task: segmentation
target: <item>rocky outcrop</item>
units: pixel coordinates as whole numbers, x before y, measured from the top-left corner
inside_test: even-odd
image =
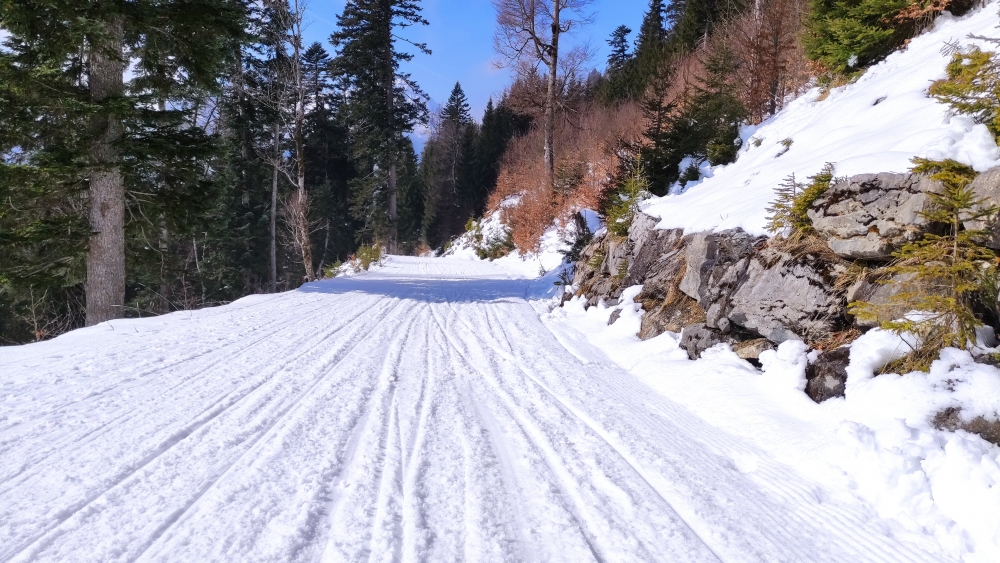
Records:
[[[841,292],[836,287],[836,279],[847,271],[847,265],[824,249],[811,252],[768,246],[756,253],[750,260],[743,281],[729,297],[725,314],[730,322],[757,333],[776,344],[790,339],[819,340],[843,328],[845,323],[846,303]]]
[[[730,322],[726,314],[730,297],[745,279],[746,270],[750,262],[750,256],[758,245],[766,242],[766,237],[754,237],[739,229],[735,229],[716,233],[698,233],[685,238],[686,246],[684,255],[685,273],[678,286],[679,290],[696,301],[706,313],[705,326],[727,332],[731,329]]]
[[[655,230],[655,218],[640,214],[625,239],[614,240],[606,235],[585,250],[574,281],[592,305],[602,299],[615,304],[623,288],[641,284],[643,289],[636,299],[645,309],[639,336],[645,340],[667,331],[680,332],[687,326],[699,324],[733,342],[764,337],[774,344],[790,339],[819,339],[842,327],[846,318],[846,303],[835,287],[835,280],[846,268],[844,262],[817,241],[781,248],[768,242],[768,238],[752,236],[740,229],[682,236],[680,230]]]
[[[858,175],[836,184],[815,201],[808,213],[813,227],[835,253],[844,258],[864,260],[889,260],[893,253],[906,243],[917,239],[927,227],[927,221],[920,215],[930,201],[928,192],[940,190],[940,184],[922,175],[883,173]]]
[[[656,230],[658,219],[639,212],[625,238],[608,235],[597,237],[585,251],[573,281],[591,305],[602,299],[615,304],[626,286],[643,285],[636,299],[645,311],[638,336],[646,340],[667,331],[684,332],[685,348],[694,355],[716,343],[727,342],[738,348],[746,341],[757,340],[759,345],[747,348],[746,359],[753,359],[766,338],[768,347],[793,338],[813,343],[840,343],[875,322],[857,322],[847,314],[847,305],[855,300],[887,305],[895,294],[907,287],[902,277],[887,285],[878,282],[892,274],[873,262],[890,260],[894,251],[933,228],[921,214],[941,185],[918,174],[862,174],[836,183],[814,202],[808,213],[814,228],[814,234],[791,241],[751,235],[740,229],[685,234],[679,229]],[[978,195],[1000,201],[1000,167],[980,176],[973,185]]]
[[[805,390],[806,394],[817,403],[836,397],[843,397],[845,393],[847,377],[846,369],[850,359],[850,348],[842,347],[820,354],[816,361],[807,366],[806,373],[807,382]]]
[[[977,198],[983,199],[995,205],[1000,204],[1000,167],[996,167],[982,173],[973,180],[969,186]],[[968,221],[964,223],[965,229],[981,229],[986,230],[989,236],[983,243],[994,250],[1000,250],[1000,216],[997,216],[988,221]]]

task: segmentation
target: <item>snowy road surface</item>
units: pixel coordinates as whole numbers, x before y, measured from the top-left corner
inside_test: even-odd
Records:
[[[731,453],[753,450],[656,393],[567,331],[557,335],[541,320],[542,303],[530,299],[552,288],[552,283],[510,278],[489,263],[440,259],[394,259],[379,272],[312,284],[299,291],[244,299],[228,306],[149,319],[114,321],[40,344],[0,349],[0,561],[569,561],[883,562],[943,560],[894,538],[893,527],[860,504],[830,500],[823,485],[759,455]]]

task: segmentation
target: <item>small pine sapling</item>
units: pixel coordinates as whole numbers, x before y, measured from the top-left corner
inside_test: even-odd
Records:
[[[607,209],[606,223],[609,232],[616,236],[623,237],[627,235],[632,222],[639,210],[639,204],[642,200],[653,196],[649,191],[649,181],[643,169],[641,162],[637,159],[635,164],[620,186]]]
[[[985,123],[995,136],[1000,135],[1000,57],[995,53],[975,48],[966,53],[960,52],[955,53],[947,67],[947,78],[934,82],[929,89],[929,94],[939,101],[952,107],[956,112],[973,116],[980,123]]]
[[[811,232],[812,226],[807,213],[814,201],[824,194],[830,187],[834,181],[834,163],[826,163],[820,172],[808,178],[808,183],[804,188],[796,182],[794,174],[789,176],[776,190],[777,198],[767,210],[772,214],[768,219],[767,229],[773,233],[785,232],[787,237],[800,236]]]
[[[793,213],[794,202],[803,189],[797,181],[793,172],[783,180],[775,190],[776,198],[766,210],[770,215],[767,219],[766,229],[772,233],[781,233],[797,227],[798,219]]]
[[[987,235],[983,230],[963,229],[963,224],[970,221],[984,221],[997,214],[998,208],[984,199],[976,197],[969,185],[977,174],[973,169],[953,160],[937,161],[915,158],[913,172],[927,174],[944,185],[940,193],[929,193],[931,207],[920,214],[930,223],[947,227],[945,235],[927,233],[919,240],[905,245],[894,254],[897,261],[887,269],[905,286],[885,303],[854,302],[850,306],[851,313],[863,320],[878,322],[881,327],[898,333],[916,336],[920,344],[903,359],[887,368],[894,371],[926,370],[944,347],[965,348],[976,342],[976,329],[980,323],[973,310],[974,301],[995,268],[995,254],[978,243]],[[892,317],[901,310],[911,312],[900,319]]]

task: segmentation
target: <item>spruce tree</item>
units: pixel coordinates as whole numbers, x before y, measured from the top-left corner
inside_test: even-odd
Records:
[[[633,31],[625,25],[620,25],[612,32],[611,37],[607,41],[610,48],[610,52],[607,61],[607,73],[613,74],[622,72],[631,58],[629,51],[630,48],[628,40],[628,35]]]
[[[981,324],[972,306],[986,275],[995,276],[996,254],[980,244],[986,237],[985,230],[965,229],[964,224],[980,222],[996,216],[998,208],[986,199],[977,197],[968,185],[977,174],[972,168],[952,160],[938,161],[915,158],[913,172],[928,175],[942,184],[941,191],[928,193],[931,205],[921,214],[929,223],[944,226],[945,234],[926,233],[921,239],[907,244],[895,254],[896,262],[888,269],[903,287],[886,304],[851,303],[851,311],[860,318],[880,322],[882,327],[903,334],[916,335],[920,340],[920,346],[912,351],[896,368],[903,369],[926,369],[943,347],[965,348],[976,343],[976,328]]]
[[[359,176],[353,183],[354,210],[365,225],[362,236],[382,239],[391,254],[397,251],[398,235],[398,175],[408,142],[404,134],[427,119],[426,96],[408,74],[400,71],[400,63],[412,60],[413,55],[397,49],[397,30],[415,25],[428,25],[416,0],[348,0],[338,20],[339,30],[329,38],[337,53],[330,65],[332,73],[343,81],[348,92],[347,110],[355,148],[355,160],[362,169]],[[431,54],[424,44],[411,43],[420,53]]]
[[[33,281],[53,285],[84,280],[87,325],[124,315],[126,280],[126,226],[135,213],[126,214],[126,194],[156,176],[164,189],[152,196],[163,205],[183,205],[183,196],[204,191],[190,185],[201,181],[213,139],[194,123],[204,93],[217,90],[218,80],[242,36],[246,7],[239,0],[140,1],[127,4],[102,0],[67,3],[48,0],[0,1],[0,22],[10,34],[0,55],[0,86],[4,103],[0,106],[0,127],[4,128],[3,152],[17,154],[17,159],[1,163],[0,190],[16,195],[17,205],[5,204],[3,243],[21,247],[4,253],[17,260],[7,286],[34,282],[18,273],[38,272],[36,261],[47,279]],[[53,220],[17,210],[48,201],[62,209],[56,221],[70,225],[58,238],[24,226],[34,223],[53,224]],[[126,66],[133,68],[126,82]],[[37,250],[24,252],[24,244]]]

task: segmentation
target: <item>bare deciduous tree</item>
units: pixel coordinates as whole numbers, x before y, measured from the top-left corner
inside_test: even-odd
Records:
[[[270,229],[270,284],[272,292],[276,291],[276,226],[278,211],[278,184],[279,172],[294,187],[295,195],[287,199],[285,205],[295,204],[296,209],[281,210],[285,221],[296,221],[300,223],[289,226],[295,246],[301,256],[307,282],[315,280],[310,234],[312,230],[309,221],[308,205],[310,200],[305,186],[306,166],[304,156],[305,122],[311,91],[303,66],[304,45],[303,41],[305,2],[301,0],[275,0],[269,3],[284,34],[276,40],[275,55],[266,91],[262,93],[262,102],[270,106],[280,120],[274,127],[273,147],[262,148],[261,158],[273,166]],[[285,139],[290,140],[294,149],[294,158],[288,159],[280,147]]]
[[[505,65],[513,67],[519,72],[532,71],[540,64],[546,67],[548,73],[545,94],[543,120],[544,150],[544,165],[547,187],[552,188],[555,183],[555,115],[559,90],[560,54],[560,36],[589,22],[592,17],[584,12],[593,0],[492,0],[497,12],[497,28],[494,39],[495,48],[502,58]]]

